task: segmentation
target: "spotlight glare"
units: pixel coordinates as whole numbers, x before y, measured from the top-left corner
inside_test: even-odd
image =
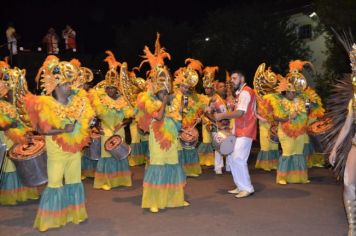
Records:
[[[309,16],[311,18],[315,17],[316,16],[317,16],[316,12],[312,12]]]

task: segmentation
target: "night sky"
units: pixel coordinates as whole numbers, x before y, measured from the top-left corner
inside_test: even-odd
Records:
[[[198,24],[209,12],[220,8],[227,7],[232,4],[248,4],[261,2],[258,0],[251,0],[247,1],[231,0],[205,1],[200,0],[190,1],[185,0],[177,1],[164,1],[160,0],[142,1],[109,1],[105,0],[97,1],[54,0],[50,1],[43,1],[18,0],[14,1],[7,1],[0,9],[1,15],[0,30],[5,32],[8,23],[13,22],[18,33],[21,37],[18,43],[28,48],[35,48],[41,44],[41,40],[46,33],[49,27],[54,27],[59,35],[64,28],[66,24],[70,24],[77,33],[78,44],[84,45],[87,52],[95,52],[104,48],[111,48],[114,44],[114,35],[115,27],[128,23],[133,20],[144,19],[151,17],[159,17],[171,20],[175,22],[186,22],[190,24]],[[309,1],[283,0],[280,5],[281,9],[291,8],[302,5]],[[2,42],[6,42],[5,33],[2,33],[0,38]]]

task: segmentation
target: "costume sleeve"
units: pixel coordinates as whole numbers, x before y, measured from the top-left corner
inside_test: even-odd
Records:
[[[239,110],[246,112],[249,104],[251,100],[251,98],[250,94],[246,91],[242,91],[239,96],[237,105],[236,109]]]

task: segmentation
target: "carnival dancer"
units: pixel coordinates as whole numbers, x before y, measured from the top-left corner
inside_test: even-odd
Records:
[[[77,224],[84,221],[88,218],[85,205],[84,187],[81,181],[81,151],[89,140],[89,124],[94,117],[94,113],[90,105],[90,102],[83,91],[71,89],[71,82],[77,77],[78,73],[74,65],[70,64],[69,62],[61,61],[55,56],[48,56],[39,71],[36,79],[43,89],[44,95],[38,96],[28,93],[24,97],[25,108],[32,124],[39,134],[45,135],[47,158],[48,184],[42,194],[34,225],[38,230],[42,231],[63,226],[70,222]]]
[[[348,234],[350,236],[356,235],[356,169],[355,171],[356,163],[356,45],[352,40],[352,35],[346,35],[341,36],[337,34],[337,36],[340,41],[349,54],[351,65],[352,73],[345,76],[343,80],[339,81],[334,87],[333,92],[327,104],[327,109],[328,111],[326,115],[331,120],[332,128],[328,129],[326,133],[325,146],[327,152],[330,152],[329,159],[330,164],[333,165],[335,171],[338,177],[343,177],[344,185],[343,198],[349,227]]]
[[[303,153],[304,145],[304,139],[307,127],[307,113],[305,105],[305,100],[297,93],[305,89],[305,77],[296,70],[293,70],[284,78],[280,80],[277,90],[279,93],[269,94],[263,97],[269,110],[268,114],[272,115],[274,120],[279,122],[278,129],[278,138],[282,148],[282,154],[279,159],[278,164],[276,183],[283,185],[289,183],[309,183],[308,176],[308,170]]]
[[[180,88],[176,92],[178,96],[182,97],[184,102],[184,106],[182,114],[182,128],[180,136],[180,140],[183,141],[180,161],[187,176],[192,177],[198,177],[202,172],[201,166],[200,166],[198,153],[195,146],[197,143],[199,134],[195,127],[201,120],[200,116],[204,113],[205,106],[200,94],[196,93],[195,88],[199,80],[199,75],[202,71],[202,65],[200,61],[189,58],[184,62],[188,63],[187,67],[178,69],[175,74],[175,79],[174,83]]]
[[[306,84],[306,88],[300,92],[301,97],[305,100],[308,117],[308,126],[319,119],[321,119],[324,115],[325,111],[322,105],[322,102],[320,97],[315,90]],[[323,167],[325,163],[324,159],[324,155],[321,153],[317,153],[314,148],[312,143],[310,142],[310,138],[307,131],[305,134],[304,147],[304,155],[307,161],[308,168],[315,167]],[[308,81],[307,75],[309,75],[304,68],[307,64],[314,70],[312,63],[308,61],[294,60],[289,62],[289,70],[291,71],[296,70],[305,76]]]
[[[143,132],[139,130],[137,124],[137,120],[135,119],[131,122],[130,126],[130,130],[131,142],[130,146],[131,148],[131,152],[128,160],[130,166],[135,166],[145,164],[146,160],[147,151],[148,147],[148,143],[144,136],[145,136]],[[135,71],[131,71],[129,77],[130,77],[131,85],[131,90],[133,90],[129,92],[137,98],[137,95],[141,92],[145,90],[146,90],[146,83],[144,79],[136,76],[134,72]],[[137,109],[136,99],[132,101],[133,108]]]
[[[278,160],[280,155],[279,150],[279,143],[277,131],[278,127],[278,123],[268,113],[269,112],[264,104],[263,97],[267,94],[273,93],[277,92],[274,89],[279,81],[280,75],[274,73],[271,68],[265,69],[265,63],[262,63],[257,69],[255,74],[254,81],[254,89],[256,94],[257,106],[257,115],[259,127],[259,139],[261,148],[258,154],[255,166],[256,169],[262,169],[266,171],[276,170],[278,165]]]
[[[155,52],[153,55],[147,46],[144,48],[145,60],[141,64],[148,61],[152,69],[149,72],[149,88],[147,92],[143,92],[138,95],[137,104],[139,112],[137,116],[139,128],[146,132],[149,130],[149,141],[150,163],[145,173],[143,185],[142,208],[147,208],[154,213],[165,208],[188,206],[188,202],[184,201],[184,187],[186,183],[186,177],[182,168],[178,161],[178,136],[180,128],[181,114],[181,97],[176,96],[170,101],[168,94],[171,90],[171,79],[167,68],[164,64],[164,59],[171,56],[160,46],[158,33],[155,45]]]
[[[86,67],[82,67],[80,61],[77,59],[73,59],[69,62],[76,66],[78,71],[78,75],[71,84],[74,89],[85,90],[81,92],[84,94],[86,93],[89,99],[89,93],[87,93],[89,90],[91,86],[90,84],[93,79],[94,78],[93,73],[90,69]],[[84,152],[85,148],[82,153],[81,166],[82,173],[81,177],[83,181],[86,177],[94,178],[96,166],[98,161],[96,160],[89,159],[88,154],[88,152]],[[99,135],[96,127],[91,128],[91,136]]]
[[[212,136],[210,132],[210,128],[212,123],[207,117],[203,116],[202,121],[202,141],[199,145],[197,150],[199,155],[200,165],[210,166],[214,165],[215,160],[214,153],[214,149],[212,145]],[[203,79],[203,86],[206,94],[201,96],[206,107],[210,106],[210,101],[215,103],[217,99],[220,103],[222,99],[215,93],[214,88],[214,80],[215,74],[219,67],[205,67],[203,71],[204,74]],[[220,171],[222,174],[221,170]]]
[[[93,107],[99,119],[100,119],[103,132],[101,139],[101,157],[98,162],[95,174],[94,184],[94,188],[97,189],[109,190],[114,187],[123,186],[132,186],[131,172],[129,167],[127,158],[120,160],[113,157],[105,148],[105,142],[114,135],[119,135],[124,142],[125,140],[125,132],[124,127],[130,123],[130,118],[134,115],[134,111],[124,96],[124,91],[120,87],[120,82],[123,76],[128,76],[127,74],[123,75],[124,71],[127,70],[127,64],[118,62],[111,51],[105,51],[108,55],[105,60],[109,65],[109,69],[106,74],[105,79],[95,86],[95,89],[90,90],[90,98]],[[120,75],[117,71],[118,66],[120,67]]]
[[[14,105],[15,87],[20,76],[25,76],[25,70],[21,70],[17,68],[10,69],[9,65],[4,61],[0,61],[0,131],[0,138],[2,142],[6,144],[8,150],[16,143],[25,144],[27,143],[26,134],[33,130],[22,122],[16,109],[16,105]],[[0,205],[15,205],[19,202],[23,202],[32,199],[39,199],[39,194],[37,188],[33,187],[24,186],[19,178],[16,168],[13,162],[5,155],[2,168],[0,171]]]

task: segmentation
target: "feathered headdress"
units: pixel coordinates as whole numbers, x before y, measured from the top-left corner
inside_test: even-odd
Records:
[[[95,87],[97,88],[110,86],[117,87],[119,90],[120,86],[120,81],[119,74],[117,70],[118,65],[119,66],[121,67],[121,63],[117,61],[114,55],[111,51],[108,50],[104,52],[107,54],[107,57],[103,60],[108,63],[109,69],[106,73],[105,78],[104,80],[98,83]]]
[[[0,61],[0,78],[1,80],[4,74],[10,67],[9,63],[8,65],[7,57],[3,60],[5,61]]]
[[[275,91],[280,93],[286,91],[296,91],[296,90],[293,84],[291,83],[290,82],[288,78],[284,77],[283,78],[280,74],[279,76],[279,80],[278,80],[279,82],[277,86],[275,87]]]
[[[85,83],[88,83],[92,81],[94,77],[92,70],[86,67],[82,67],[81,64],[81,62],[77,59],[74,58],[69,62],[76,67],[78,71],[78,75],[74,80],[72,84],[72,85],[74,88],[78,88],[82,87]]]
[[[52,93],[56,86],[61,84],[68,83],[72,83],[77,77],[79,72],[76,66],[69,62],[65,61],[60,61],[56,56],[50,55],[45,60],[42,66],[39,70],[36,76],[35,80],[38,84],[40,83],[43,90],[47,95]]]
[[[152,53],[146,45],[143,51],[145,55],[143,56],[142,56],[145,60],[142,61],[139,67],[140,68],[144,63],[148,62],[150,65],[151,69],[149,72],[149,76],[148,76],[152,85],[153,92],[156,93],[161,90],[166,90],[169,92],[171,89],[171,77],[167,67],[164,64],[164,59],[167,58],[170,60],[171,58],[169,53],[165,51],[165,48],[162,48],[159,41],[160,37],[160,33],[157,33],[157,36],[155,44],[155,51],[153,55]]]
[[[296,91],[302,91],[306,89],[308,85],[307,84],[307,80],[303,74],[302,71],[305,65],[308,64],[312,67],[310,68],[314,68],[311,62],[307,61],[295,60],[289,62],[289,72],[286,76],[290,83],[292,83]]]
[[[202,81],[203,79],[203,87],[206,88],[213,88],[215,76],[215,74],[218,70],[219,69],[216,65],[215,67],[205,67],[203,71],[204,77],[203,75]]]
[[[199,74],[201,74],[203,65],[200,61],[195,59],[189,58],[185,59],[185,64],[189,63],[188,64],[185,68],[181,68],[175,72],[175,83],[179,85],[179,84],[183,84],[191,88],[194,88],[197,84],[199,80]]]
[[[9,89],[9,87],[5,77],[6,73],[10,68],[10,67],[7,61],[7,58],[5,58],[4,61],[0,61],[0,97],[4,97],[7,93]]]
[[[262,98],[264,95],[276,92],[276,88],[277,84],[280,79],[279,75],[273,72],[269,66],[267,70],[266,69],[266,65],[267,64],[264,63],[260,64],[255,73],[254,79],[253,81],[254,89],[258,97]],[[287,89],[283,81],[278,89],[279,92],[284,91]]]

